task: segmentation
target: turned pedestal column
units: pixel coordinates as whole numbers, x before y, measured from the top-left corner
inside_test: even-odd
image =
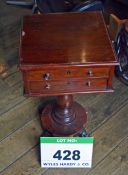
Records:
[[[75,135],[81,136],[85,136],[86,134],[84,130],[85,125],[87,120],[87,117],[85,109],[79,104],[78,103],[73,101],[73,96],[71,95],[61,95],[63,96],[58,96],[57,101],[53,102],[52,103],[47,105],[43,110],[41,116],[41,121],[44,131],[45,129],[44,135],[59,136],[77,136]]]

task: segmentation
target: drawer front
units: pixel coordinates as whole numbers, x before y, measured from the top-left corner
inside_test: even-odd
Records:
[[[65,79],[69,78],[67,79],[74,78],[88,78],[103,77],[107,77],[105,78],[109,77],[109,73],[110,69],[108,66],[108,68],[104,67],[106,68],[101,67],[103,68],[94,68],[90,67],[82,68],[84,67],[80,68],[79,67],[77,68],[73,68],[65,69],[67,68],[63,69],[59,68],[52,70],[42,70],[28,71],[27,74],[27,80],[34,81],[42,81],[57,80],[61,80],[67,78]]]
[[[76,81],[52,81],[48,82],[32,81],[29,82],[29,93],[38,93],[50,95],[54,94],[65,93],[77,93],[89,91],[104,90],[106,90],[107,86],[107,79],[84,79],[86,80]]]

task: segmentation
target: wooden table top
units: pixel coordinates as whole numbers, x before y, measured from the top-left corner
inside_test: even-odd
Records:
[[[115,57],[112,47],[104,21],[103,16],[101,12],[87,12],[85,13],[64,13],[48,14],[28,16],[24,17],[23,22],[22,35],[21,39],[20,58],[20,64],[25,66],[32,65],[45,65],[49,64],[53,65],[60,64],[62,65],[73,64],[81,65],[86,64],[97,64],[101,65],[103,64],[107,65],[112,64],[117,64]]]

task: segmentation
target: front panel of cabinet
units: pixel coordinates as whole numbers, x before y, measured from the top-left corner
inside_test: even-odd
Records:
[[[35,81],[35,80],[39,81],[52,80],[61,80],[67,78],[85,78],[102,77],[100,76],[105,77],[109,77],[109,73],[110,69],[108,68],[94,68],[91,67],[87,68],[63,68],[65,69],[61,68],[54,69],[38,70],[33,70],[28,72],[27,75],[27,79],[31,81]]]
[[[64,93],[68,92],[66,93],[77,92],[83,92],[87,90],[89,91],[90,90],[100,90],[104,89],[105,90],[107,86],[107,80],[105,79],[93,79],[89,80],[87,79],[83,80],[83,79],[80,81],[52,81],[48,83],[37,81],[39,82],[31,81],[29,83],[29,89],[30,93],[41,93],[45,94],[46,93],[50,94],[60,92]]]
[[[112,68],[110,67],[98,67],[100,68],[94,67],[82,67],[76,68],[78,67],[74,68],[61,68],[51,69],[31,70],[27,71],[23,73],[24,77],[24,84],[25,94],[29,96],[33,96],[31,95],[37,96],[54,95],[58,94],[79,93],[84,93],[103,92],[110,91],[111,87],[110,83],[110,73]],[[108,83],[109,84],[109,88],[108,85]]]

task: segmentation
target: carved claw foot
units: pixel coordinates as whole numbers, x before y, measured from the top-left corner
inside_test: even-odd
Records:
[[[90,137],[90,135],[84,128],[81,132],[76,135],[76,136],[81,137]]]
[[[42,136],[43,137],[53,137],[52,133],[50,131],[46,130],[44,130]]]

